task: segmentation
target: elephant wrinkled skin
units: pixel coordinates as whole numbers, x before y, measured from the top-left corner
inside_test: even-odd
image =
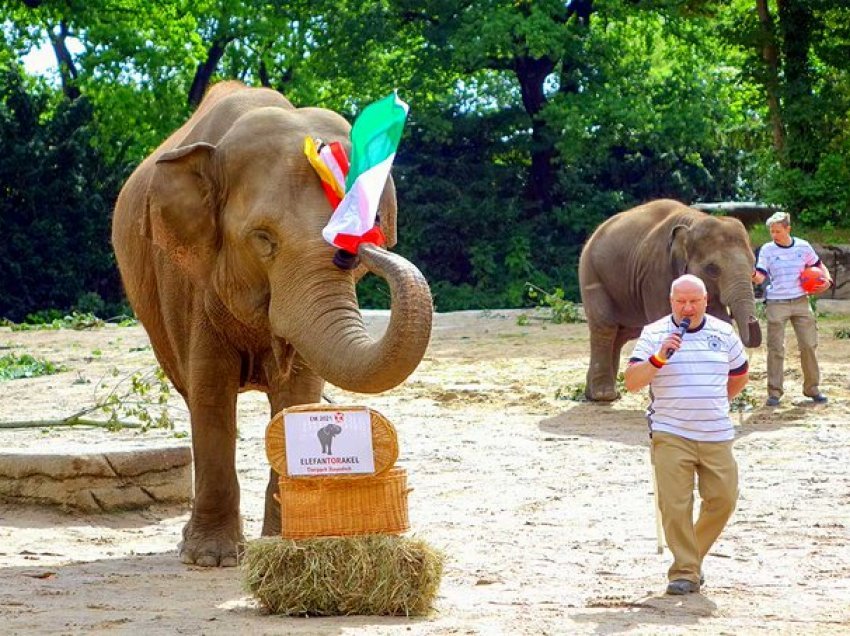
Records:
[[[613,216],[598,227],[585,244],[580,258],[579,275],[582,299],[590,334],[590,361],[586,381],[586,398],[597,401],[611,401],[618,397],[615,384],[622,348],[627,341],[638,337],[643,326],[670,312],[669,296],[672,280],[685,273],[697,275],[705,282],[709,298],[708,313],[727,321],[734,319],[743,342],[747,347],[759,347],[762,333],[755,315],[755,302],[751,279],[755,259],[747,232],[739,220],[727,217],[715,217],[688,207],[674,200],[656,200]]]
[[[305,136],[341,142],[350,153],[349,124],[337,114],[318,108],[295,108],[278,92],[227,82],[213,86],[193,116],[145,160],[130,177],[119,195],[113,221],[112,240],[128,299],[148,334],[158,360],[190,410],[196,495],[180,548],[181,560],[204,566],[235,566],[242,535],[235,457],[237,393],[251,388],[267,392],[272,415],[291,405],[320,402],[325,380],[352,392],[375,393],[397,386],[417,367],[429,342],[433,309],[429,287],[419,271],[403,258],[368,243],[359,248],[360,267],[353,271],[343,271],[332,263],[335,250],[320,235],[332,212],[317,176],[302,152]],[[356,299],[355,283],[368,269],[388,280],[393,311],[385,335],[376,341],[366,332]],[[381,199],[380,218],[390,246],[395,243],[396,191],[390,178]],[[262,534],[280,533],[280,507],[273,499],[279,477],[271,471]]]

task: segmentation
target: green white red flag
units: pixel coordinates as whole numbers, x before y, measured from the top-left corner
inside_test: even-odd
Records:
[[[351,132],[352,157],[345,181],[345,194],[322,233],[327,242],[352,254],[357,254],[357,248],[361,242],[385,243],[385,238],[376,223],[378,204],[389,175],[407,116],[408,106],[394,92],[386,97],[367,106],[356,119]]]

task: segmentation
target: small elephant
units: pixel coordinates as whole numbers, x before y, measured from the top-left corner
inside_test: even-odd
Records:
[[[638,337],[643,326],[669,313],[670,285],[675,278],[686,273],[697,275],[705,282],[709,297],[708,313],[729,322],[733,317],[743,342],[747,347],[758,347],[761,342],[761,331],[755,315],[755,300],[751,280],[755,259],[747,232],[739,219],[712,216],[673,200],[662,199],[653,201],[615,215],[600,225],[586,242],[579,260],[579,277],[582,300],[590,334],[590,361],[586,379],[586,398],[596,401],[610,401],[619,397],[615,383],[619,368],[621,349],[627,341]]]
[[[296,108],[276,90],[248,87],[237,81],[213,85],[191,118],[138,166],[121,190],[113,215],[112,242],[128,299],[148,334],[157,360],[187,404],[191,420],[195,489],[193,508],[180,544],[181,561],[202,566],[236,566],[238,546],[243,542],[238,481],[235,462],[237,393],[257,389],[268,394],[271,416],[292,405],[320,402],[325,379],[346,391],[378,393],[400,384],[417,367],[429,343],[433,306],[427,283],[415,265],[375,244],[363,243],[358,249],[359,266],[349,271],[334,265],[335,248],[323,241],[322,230],[333,213],[319,178],[304,153],[305,137],[341,143],[350,155],[350,125],[342,116],[321,108]],[[376,340],[367,332],[357,301],[355,282],[369,270],[386,279],[391,291],[392,313],[386,332]],[[385,186],[378,211],[389,248],[395,244],[396,196],[391,177]],[[280,535],[281,507],[273,498],[278,489],[278,474],[270,471],[262,535]]]
[[[321,445],[323,454],[332,455],[332,442],[333,438],[341,433],[342,429],[339,425],[331,423],[318,430],[317,435]]]

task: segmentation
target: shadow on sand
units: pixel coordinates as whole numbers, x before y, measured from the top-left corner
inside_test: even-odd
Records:
[[[648,445],[648,428],[644,410],[630,410],[619,408],[616,403],[574,402],[566,404],[563,413],[541,420],[538,425],[542,432],[553,436],[566,437],[577,436],[605,440],[627,445],[643,446]]]
[[[631,446],[648,446],[649,440],[648,425],[644,409],[620,409],[616,403],[573,402],[566,405],[564,411],[558,415],[541,420],[538,424],[540,431],[546,434],[561,437],[577,436],[603,440]],[[768,432],[790,427],[804,426],[812,414],[812,410],[820,407],[807,404],[796,404],[790,407],[779,409],[760,407],[745,413],[733,413],[732,417],[736,430],[736,439],[740,439],[754,433]]]
[[[132,634],[289,634],[294,635],[339,634],[362,630],[366,632],[397,626],[400,631],[417,629],[416,625],[430,619],[381,616],[289,617],[268,614],[243,586],[241,568],[204,568],[182,565],[173,552],[61,565],[39,564],[23,567],[0,567],[0,575],[4,581],[3,606],[14,608],[11,614],[0,611],[4,624],[3,633],[21,634],[76,633],[84,634],[111,631]]]
[[[54,528],[68,526],[102,527],[115,529],[142,528],[159,523],[166,519],[185,516],[188,520],[189,509],[183,504],[157,505],[142,510],[87,513],[71,510],[64,510],[57,506],[45,506],[11,501],[0,503],[0,527],[19,528]]]
[[[697,629],[701,619],[711,617],[717,609],[717,605],[703,594],[693,594],[685,596],[674,596],[662,595],[646,597],[632,601],[624,601],[600,602],[597,606],[589,605],[590,611],[569,614],[571,619],[577,623],[598,624],[594,632],[598,634],[613,634],[632,632],[636,629],[642,633],[658,633],[666,631],[670,628],[687,631]]]

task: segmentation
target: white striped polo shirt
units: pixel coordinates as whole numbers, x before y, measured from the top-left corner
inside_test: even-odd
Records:
[[[793,237],[790,246],[781,246],[774,242],[767,243],[760,248],[756,269],[771,279],[765,290],[765,300],[786,300],[799,298],[807,294],[800,284],[800,275],[804,268],[820,264],[820,258],[807,240]]]
[[[729,375],[741,375],[748,370],[748,361],[743,345],[732,325],[706,314],[702,324],[696,329],[685,334],[680,348],[656,374],[650,385],[650,403],[647,412],[651,430],[670,433],[695,441],[726,441],[734,438],[733,424],[730,416],[727,384]],[[659,351],[662,343],[670,333],[677,329],[671,314],[644,327],[634,349],[630,362],[644,361]]]

